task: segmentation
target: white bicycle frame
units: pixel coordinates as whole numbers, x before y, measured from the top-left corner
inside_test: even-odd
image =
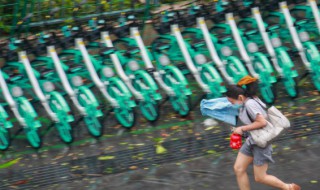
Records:
[[[201,78],[198,69],[193,62],[193,61],[188,51],[183,38],[181,34],[180,30],[177,24],[173,24],[175,25],[171,25],[171,31],[172,35],[174,35],[178,43],[179,47],[182,52],[184,58],[189,69],[191,73],[205,93],[210,93],[210,90],[207,84],[204,83]]]
[[[130,29],[130,35],[136,42],[137,43],[140,50],[140,53],[145,64],[146,64],[146,68],[151,68],[155,69],[150,59],[146,50],[146,48],[142,39],[140,35],[139,31],[137,27],[133,27],[131,28]],[[154,71],[153,73],[154,77],[160,86],[171,96],[175,96],[175,94],[171,87],[170,87],[167,85],[166,85],[158,71]]]
[[[263,21],[258,7],[256,7],[251,9],[252,11],[253,16],[256,21],[258,25],[258,28],[263,40],[268,53],[271,57],[272,62],[275,68],[281,77],[283,77],[283,71],[281,67],[279,66],[275,51],[268,34],[266,31],[266,29]]]
[[[69,81],[65,72],[62,67],[61,62],[57,54],[54,46],[49,46],[48,48],[47,46],[48,56],[51,57],[54,63],[55,68],[57,72],[63,86],[68,95],[76,107],[79,112],[83,115],[87,115],[86,110],[81,105],[76,97],[77,91],[73,89]]]
[[[256,78],[260,78],[258,74],[255,71],[253,67],[252,61],[248,54],[243,42],[240,35],[238,31],[239,31],[234,19],[233,14],[234,13],[227,13],[226,15],[226,19],[231,28],[233,37],[235,40],[241,56],[243,60],[244,60],[247,67],[251,75]]]
[[[224,66],[224,64],[223,62],[218,55],[217,51],[211,39],[207,26],[203,17],[199,17],[198,19],[197,17],[197,27],[202,31],[206,45],[209,51],[211,58],[215,63],[217,66],[219,70],[224,76],[228,82],[229,84],[233,84],[234,82],[232,78],[227,72]]]
[[[304,49],[303,45],[300,40],[299,36],[292,20],[292,18],[288,8],[286,2],[280,2],[279,5],[283,14],[284,14],[287,26],[289,30],[294,43],[299,52],[299,54],[304,64],[308,70],[311,70],[310,63],[307,59]]]
[[[33,90],[48,114],[51,119],[55,122],[58,122],[58,119],[55,113],[51,109],[47,98],[49,98],[43,92],[38,81],[35,76],[33,69],[27,56],[25,51],[22,51],[18,53],[20,62],[22,62],[26,71],[28,77],[33,88]]]
[[[308,2],[312,10],[313,15],[318,29],[320,35],[320,17],[319,10],[317,5],[316,0],[308,0]]]
[[[24,119],[20,114],[18,110],[17,104],[12,96],[4,78],[2,74],[3,71],[0,68],[0,85],[2,93],[4,97],[4,98],[10,107],[13,113],[17,119],[20,125],[22,125],[24,128],[26,125],[26,123]]]
[[[78,38],[74,41],[76,41],[76,46],[80,51],[84,59],[85,64],[89,72],[91,78],[100,91],[104,96],[111,104],[114,107],[119,107],[119,106],[116,100],[110,96],[108,92],[107,93],[106,85],[109,85],[105,82],[101,81],[94,67],[90,58],[87,50],[82,39],[80,38]]]
[[[118,57],[115,53],[114,54],[110,54],[111,59],[115,67],[116,71],[119,76],[124,82],[135,97],[139,100],[144,100],[144,98],[140,92],[135,89],[132,85],[131,80],[126,74],[123,69]],[[101,34],[102,40],[106,45],[108,47],[113,47],[113,44],[111,40],[108,32],[102,32]]]

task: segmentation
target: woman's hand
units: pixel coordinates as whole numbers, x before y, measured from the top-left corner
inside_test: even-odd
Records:
[[[233,133],[235,133],[241,135],[243,134],[242,126],[240,127],[238,127],[234,129]]]

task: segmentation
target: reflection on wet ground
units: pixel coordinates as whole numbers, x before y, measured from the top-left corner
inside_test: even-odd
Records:
[[[165,101],[161,107],[161,117],[156,123],[150,123],[140,116],[136,125],[130,132],[120,127],[113,118],[112,112],[103,118],[104,128],[104,135],[99,139],[91,138],[81,120],[74,123],[74,130],[75,142],[70,145],[66,145],[61,142],[55,129],[46,127],[42,129],[44,143],[42,148],[37,151],[28,146],[25,137],[20,134],[14,137],[13,144],[9,150],[0,154],[1,158],[0,173],[1,177],[0,189],[143,189],[236,189],[235,179],[232,173],[232,166],[236,153],[228,147],[229,126],[222,124],[204,127],[203,123],[204,119],[199,110],[199,101],[201,97],[195,83],[191,83],[194,95],[192,101],[194,105],[194,109],[188,117],[182,118],[171,111],[171,106]],[[278,83],[278,91],[279,97],[276,104],[293,122],[294,127],[275,144],[275,158],[278,162],[270,166],[270,172],[288,181],[300,182],[305,188],[312,190],[319,186],[319,157],[319,130],[320,110],[318,105],[320,101],[319,93],[314,90],[308,79],[300,85],[300,95],[298,99],[292,100],[285,95],[282,86]],[[253,189],[268,189],[254,184]],[[50,121],[43,119],[43,124],[49,127]],[[41,114],[41,108],[37,108]]]
[[[89,175],[80,180],[75,180],[71,182],[52,186],[48,189],[56,190],[61,189],[72,190],[81,187],[84,189],[110,189],[133,190],[142,189],[165,190],[195,189],[212,190],[238,190],[233,172],[233,164],[236,157],[236,152],[228,149],[224,152],[218,153],[212,153],[206,156],[198,157],[171,163],[160,165],[153,165],[123,173],[106,176],[93,177]],[[294,182],[300,184],[303,188],[301,189],[314,190],[319,189],[320,177],[319,171],[320,169],[318,162],[320,158],[319,136],[315,136],[310,138],[295,139],[279,143],[275,143],[273,156],[276,162],[269,166],[269,173],[277,176],[286,182]],[[267,190],[271,188],[255,183],[253,175],[253,169],[250,165],[248,172],[251,183],[251,188],[255,190]]]

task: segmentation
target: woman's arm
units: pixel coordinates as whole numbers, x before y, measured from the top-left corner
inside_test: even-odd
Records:
[[[265,119],[262,114],[258,114],[256,117],[255,121],[253,123],[239,127],[234,130],[234,133],[240,134],[240,136],[243,132],[248,131],[249,131],[265,127],[267,125],[267,121]]]

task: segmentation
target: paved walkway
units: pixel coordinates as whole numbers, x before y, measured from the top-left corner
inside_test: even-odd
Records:
[[[56,185],[50,187],[42,188],[47,190],[52,189],[56,190],[60,189],[69,190],[83,189],[102,190],[114,189],[121,190],[138,190],[142,189],[163,190],[185,190],[189,189],[200,190],[236,190],[237,188],[234,174],[232,168],[236,156],[236,152],[230,149],[220,154],[215,154],[208,156],[196,158],[191,160],[181,161],[177,163],[172,163],[140,169],[134,170],[124,173],[107,176],[97,177],[92,178],[88,177],[78,181]],[[319,135],[306,138],[294,139],[274,144],[274,158],[276,163],[270,165],[269,173],[277,176],[287,182],[295,182],[301,185],[303,190],[320,190],[320,166],[319,162],[320,158],[320,140]],[[250,167],[248,171],[253,190],[264,190],[273,189],[254,182],[253,178],[252,167]]]

